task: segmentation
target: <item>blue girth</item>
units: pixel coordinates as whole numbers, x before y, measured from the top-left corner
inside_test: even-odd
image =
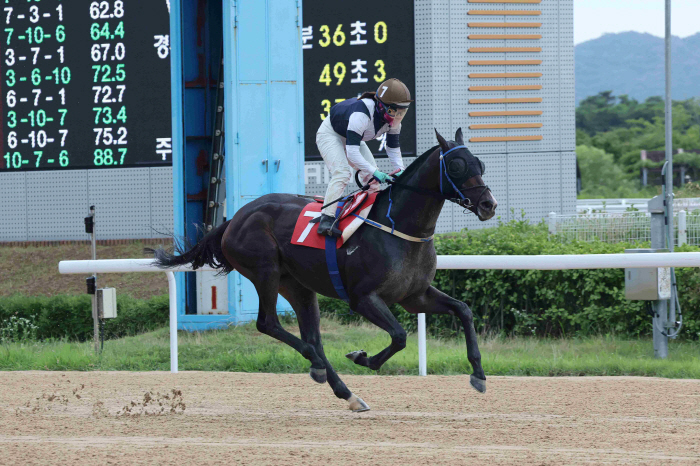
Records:
[[[337,242],[337,238],[332,236],[327,236],[325,240],[325,251],[327,267],[328,269],[330,278],[336,292],[340,298],[349,303],[349,298],[344,287],[337,263],[337,250],[336,246]],[[337,204],[336,217],[337,219],[339,217],[345,202],[348,198],[347,197]]]

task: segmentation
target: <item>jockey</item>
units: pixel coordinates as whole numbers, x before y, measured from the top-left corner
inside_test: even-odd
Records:
[[[379,184],[393,178],[378,170],[374,158],[365,141],[379,138],[386,133],[386,150],[393,171],[399,171],[397,177],[404,168],[399,142],[401,123],[412,101],[410,93],[406,85],[397,79],[393,78],[382,83],[376,92],[366,92],[356,99],[352,98],[339,103],[333,106],[317,132],[316,141],[320,154],[331,174],[325,198],[324,205],[342,196],[353,175],[351,167],[360,172],[360,180],[363,185],[375,180],[369,192],[379,191]],[[332,236],[340,236],[341,232],[335,223],[337,202],[323,209],[317,233]]]

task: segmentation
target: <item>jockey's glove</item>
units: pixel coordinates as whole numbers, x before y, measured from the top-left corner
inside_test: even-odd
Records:
[[[373,177],[376,179],[381,183],[386,183],[388,180],[393,181],[393,178],[389,175],[385,173],[378,170],[377,170],[373,172]]]

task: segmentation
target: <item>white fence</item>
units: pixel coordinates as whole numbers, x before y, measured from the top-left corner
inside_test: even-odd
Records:
[[[550,213],[549,220],[549,231],[553,234],[557,234],[560,239],[567,240],[592,241],[596,239],[609,243],[624,242],[651,242],[650,214],[646,212],[610,212],[604,213],[579,214],[575,215],[561,215],[554,213]],[[700,245],[700,212],[689,212],[684,210],[674,212],[674,245],[680,245],[687,244]]]
[[[542,256],[489,255],[483,256],[438,256],[437,269],[480,270],[552,270],[575,269],[679,267],[700,267],[700,253],[659,253],[655,254],[546,255]],[[166,272],[169,284],[170,340],[171,372],[178,373],[177,328],[177,296],[176,283],[173,272],[193,271],[188,266],[182,266],[167,270],[161,269],[154,265],[152,259],[118,259],[114,260],[96,260],[60,261],[59,273],[66,274],[118,273],[131,272]],[[427,361],[425,315],[418,314],[419,375],[425,376],[427,372]],[[198,270],[214,270],[206,267]]]
[[[631,210],[637,210],[641,212],[647,212],[647,205],[650,199],[637,198],[631,199],[577,199],[577,214],[596,213],[619,213]],[[685,210],[691,211],[700,209],[700,198],[674,198],[674,211]]]

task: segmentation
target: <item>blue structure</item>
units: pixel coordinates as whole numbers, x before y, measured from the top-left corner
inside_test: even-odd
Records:
[[[304,192],[303,106],[301,27],[301,1],[291,0],[171,0],[171,32],[174,235],[197,239],[196,225],[202,223],[209,175],[208,166],[221,47],[223,43],[225,112],[225,175],[227,215],[231,217],[240,207],[262,195],[273,192],[300,193]],[[257,294],[252,284],[235,272],[228,276],[228,315],[197,315],[195,273],[179,273],[178,278],[178,322],[181,329],[200,330],[255,320],[258,309]],[[288,311],[292,308],[280,297],[278,311]]]

